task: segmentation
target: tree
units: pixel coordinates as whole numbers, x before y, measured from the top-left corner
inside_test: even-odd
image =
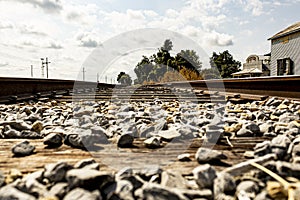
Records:
[[[208,69],[203,69],[201,72],[201,76],[204,77],[202,78],[206,80],[211,79],[219,79],[221,78],[220,75],[219,71],[215,68],[210,68]]]
[[[132,80],[129,74],[126,74],[125,72],[121,72],[118,74],[117,81],[123,85],[130,85],[132,84]]]
[[[178,72],[182,75],[185,80],[198,80],[202,78],[199,72],[202,68],[202,64],[198,55],[194,50],[181,50],[174,58],[170,53],[173,47],[172,41],[170,39],[166,39],[163,44],[162,47],[158,48],[158,52],[152,55],[148,58],[147,56],[143,56],[142,60],[137,64],[134,70],[138,78],[133,82],[136,84],[141,84],[151,82],[157,82],[161,80],[167,72],[171,71]],[[169,73],[168,76],[174,77],[173,73]],[[164,79],[169,79],[165,77]]]
[[[179,66],[183,66],[188,69],[193,70],[200,72],[202,67],[202,63],[199,59],[199,57],[195,51],[193,50],[181,50],[180,53],[177,54],[175,58],[176,65]]]
[[[227,50],[223,52],[218,54],[214,52],[213,53],[212,57],[210,59],[210,64],[212,69],[214,70],[218,70],[222,78],[230,78],[233,76],[230,74],[240,71],[241,62],[234,60],[232,55],[230,54],[228,50]]]
[[[167,51],[168,52],[172,50],[173,45],[171,40],[169,39],[165,40],[165,41],[162,47],[161,48],[162,51]]]

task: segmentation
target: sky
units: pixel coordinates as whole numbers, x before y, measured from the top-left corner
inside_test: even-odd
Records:
[[[290,25],[299,21],[300,0],[181,0],[70,0],[0,0],[0,76],[11,77],[31,77],[31,64],[33,68],[33,78],[40,78],[45,78],[46,71],[42,77],[41,58],[49,58],[49,78],[83,80],[83,67],[86,80],[97,81],[97,73],[100,82],[115,82],[119,71],[124,71],[134,76],[134,68],[143,55],[150,55],[156,52],[166,39],[172,38],[174,47],[172,54],[176,54],[177,50],[195,48],[199,51],[200,59],[203,63],[204,68],[209,67],[206,62],[213,52],[221,52],[228,50],[236,60],[244,63],[247,57],[252,54],[262,55],[270,52],[271,42],[267,39]]]

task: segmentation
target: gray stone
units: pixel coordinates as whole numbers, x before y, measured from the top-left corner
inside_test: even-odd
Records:
[[[176,130],[174,129],[171,129],[167,130],[163,131],[163,130],[158,132],[157,136],[161,137],[163,140],[170,141],[176,138],[178,138],[182,135]]]
[[[224,132],[224,130],[219,128],[218,129],[214,129],[208,128],[210,129],[206,130],[205,134],[206,138],[209,141],[207,142],[213,143],[217,143],[219,139],[220,139]]]
[[[185,154],[181,154],[177,156],[177,159],[182,162],[192,161],[191,160],[191,154],[187,153],[183,153]]]
[[[120,180],[116,182],[116,186],[115,193],[117,196],[117,198],[127,200],[134,200],[133,192],[134,190],[132,183],[126,180]]]
[[[80,135],[76,134],[68,134],[65,136],[64,143],[67,145],[69,145],[76,148],[85,148],[85,147],[82,141],[82,137]]]
[[[278,134],[283,134],[289,130],[288,127],[279,125],[278,125],[276,126],[275,127],[275,128],[274,132]]]
[[[243,182],[239,183],[236,189],[237,193],[240,194],[238,193],[243,193],[243,192],[247,193],[250,198],[255,197],[256,195],[259,191],[259,187],[257,183],[253,181],[249,180],[245,181],[241,181]]]
[[[171,189],[173,190],[181,194],[182,194],[189,199],[202,200],[212,200],[213,198],[213,194],[211,190],[210,189],[194,190],[187,189],[183,189],[173,188],[175,189]]]
[[[17,130],[20,131],[25,130],[29,130],[31,129],[31,125],[30,125],[25,122],[21,120],[16,120],[18,121],[8,121],[0,122],[0,126],[4,126],[8,125],[12,127],[12,128]]]
[[[142,126],[138,126],[138,131],[139,129],[140,134],[139,134],[141,138],[147,138],[153,136],[149,133],[151,133],[155,131],[155,127],[153,126],[147,126],[144,124],[140,125]]]
[[[130,134],[125,134],[121,135],[118,139],[117,144],[117,146],[121,148],[125,148],[132,147],[134,139],[134,137]]]
[[[96,162],[93,158],[89,158],[87,159],[81,160],[77,162],[74,166],[74,168],[78,168],[76,169],[82,168],[88,165],[90,165],[96,163]]]
[[[94,163],[87,165],[83,167],[83,169],[98,170],[100,170],[100,164],[98,163]]]
[[[51,196],[55,196],[59,198],[60,199],[61,199],[67,194],[68,190],[68,185],[69,184],[65,183],[59,182],[61,183],[56,183],[56,184],[52,186],[49,192],[50,197]]]
[[[154,137],[151,137],[145,140],[144,143],[146,147],[151,148],[160,148],[161,146],[161,138],[157,136],[152,136]]]
[[[241,128],[236,134],[237,137],[249,137],[254,136],[254,133],[250,130],[245,128]]]
[[[85,190],[81,188],[76,188],[72,190],[64,197],[64,199],[62,200],[102,200],[102,198],[100,192],[96,190],[92,192]]]
[[[12,149],[12,153],[16,156],[20,157],[21,156],[26,156],[30,155],[34,152],[35,148],[34,146],[30,145],[29,141],[24,141],[20,143],[13,146]]]
[[[3,200],[35,200],[37,199],[33,196],[23,192],[9,185],[8,185],[1,188],[0,189],[0,199]]]
[[[42,182],[43,178],[43,176],[44,170],[39,170],[34,172],[30,174],[28,174],[25,178],[25,180],[28,180],[33,179],[39,181],[37,182]]]
[[[21,191],[25,192],[34,196],[42,197],[44,196],[48,196],[48,191],[46,185],[44,185],[37,181],[34,176],[27,176],[27,177],[17,181],[12,184],[16,184],[17,189],[21,190]]]
[[[289,139],[290,138],[284,135],[278,135],[278,136],[272,139],[271,144],[272,149],[273,147],[277,147],[288,148],[291,142],[291,140]]]
[[[289,128],[288,132],[287,130],[286,133],[287,135],[296,136],[299,134],[300,134],[300,129],[298,128]]]
[[[264,133],[263,136],[266,137],[276,137],[278,135],[276,133],[272,132],[268,133]]]
[[[59,182],[65,180],[65,176],[68,170],[72,169],[72,166],[68,164],[67,163],[62,161],[63,162],[53,163],[49,164],[45,166],[44,172],[43,176],[48,179],[49,179],[50,182]]]
[[[167,171],[163,171],[161,175],[161,185],[164,186],[172,188],[176,188],[187,189],[187,182],[180,173],[176,172]]]
[[[300,178],[300,164],[295,163],[291,163],[282,161],[279,161],[275,162],[277,172],[280,176],[287,177],[294,177],[298,179]]]
[[[260,132],[263,133],[268,133],[274,131],[274,128],[272,124],[266,123],[261,123],[263,124],[259,125]]]
[[[132,176],[123,177],[116,180],[126,180],[130,182],[133,186],[134,190],[135,190],[142,187],[145,183],[145,182],[140,176],[136,175],[132,175]]]
[[[63,137],[59,134],[53,133],[48,134],[45,138],[44,136],[44,140],[43,143],[48,146],[51,147],[58,147],[62,145],[63,143]]]
[[[156,176],[156,175],[160,176],[163,171],[160,167],[161,166],[155,165],[152,166],[150,165],[146,166],[144,166],[146,167],[137,172],[137,174],[144,178],[149,180],[152,176]]]
[[[0,171],[0,188],[5,182],[5,177],[2,171]]]
[[[30,130],[24,130],[22,131],[21,132],[21,137],[19,138],[32,139],[38,139],[43,137],[40,135],[41,134]]]
[[[269,115],[261,111],[257,113],[259,114],[256,115],[256,119],[259,120],[264,120],[264,121],[269,119],[270,118]]]
[[[221,193],[216,196],[214,196],[214,199],[217,200],[236,200],[236,198],[230,195],[227,195],[223,193]],[[247,199],[238,199],[241,200],[249,200]]]
[[[250,171],[250,170],[255,169],[257,169],[250,164],[254,162],[257,163],[261,165],[263,165],[268,162],[276,159],[276,155],[274,154],[267,154],[267,155],[253,159],[248,160],[240,163],[233,166],[229,167],[222,171],[222,173],[224,172],[229,174],[233,176],[238,176]]]
[[[70,188],[81,187],[90,190],[96,189],[100,189],[102,187],[106,184],[113,181],[113,177],[111,175],[95,170],[86,169],[82,168],[84,169],[73,169],[68,171],[66,175],[66,179],[68,182]]]
[[[196,182],[200,189],[207,188],[212,188],[214,180],[216,177],[216,173],[215,169],[208,164],[204,164],[206,165],[203,165],[196,167],[193,171],[194,178]]]
[[[254,199],[255,200],[271,200],[273,199],[268,196],[268,192],[265,190],[262,191],[262,192],[257,195]]]
[[[130,177],[133,175],[133,169],[129,167],[126,167],[122,169],[117,172],[115,176],[116,176],[116,179],[122,180],[123,178]]]
[[[295,120],[297,120],[297,117],[294,116],[289,113],[285,113],[281,115],[280,114],[278,121],[278,122],[285,123],[289,123]]]
[[[256,144],[256,146],[254,148],[254,152],[255,156],[263,156],[267,154],[271,153],[271,142],[269,141],[264,141],[264,142]]]
[[[280,105],[282,101],[277,99],[276,97],[273,97],[269,99],[265,104],[267,106],[279,106]]]
[[[243,155],[244,157],[250,159],[254,158],[254,151],[245,151],[245,153]]]
[[[5,138],[21,138],[21,132],[14,129],[10,129],[8,130],[3,133],[3,134]]]
[[[291,151],[291,155],[293,158],[293,159],[297,157],[300,157],[300,143],[293,145],[293,147]]]
[[[225,159],[228,157],[223,154],[223,153],[216,150],[209,149],[200,147],[197,151],[195,155],[195,159],[200,163],[217,162],[221,160],[221,159]]]
[[[155,131],[157,132],[163,130],[168,130],[168,125],[167,121],[163,119],[164,120],[159,121],[155,126]]]
[[[147,183],[141,188],[140,189],[136,190],[134,194],[139,198],[137,199],[150,200],[171,200],[169,199],[176,200],[185,200],[189,199],[182,194],[178,193],[170,188],[167,188],[157,184],[151,183]]]
[[[217,177],[214,181],[214,196],[218,196],[220,194],[227,194],[234,193],[236,188],[236,184],[234,178],[230,174],[222,172],[223,173],[219,173]]]

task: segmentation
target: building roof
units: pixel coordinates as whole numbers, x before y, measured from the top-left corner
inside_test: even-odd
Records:
[[[298,22],[294,24],[279,32],[267,40],[271,40],[276,39],[280,37],[281,37],[294,33],[300,31],[300,22]]]
[[[260,74],[264,73],[260,70],[256,68],[251,68],[253,69],[245,69],[241,71],[231,74],[233,75],[237,75],[252,74]]]

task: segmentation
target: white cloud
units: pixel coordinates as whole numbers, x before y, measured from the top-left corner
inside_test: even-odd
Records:
[[[246,0],[246,2],[244,2],[245,6],[245,11],[249,11],[253,14],[251,15],[257,16],[261,16],[259,15],[263,14],[263,4],[261,0]]]
[[[12,29],[14,26],[12,22],[8,21],[0,21],[0,29]]]
[[[205,43],[206,42],[210,44],[210,45],[217,46],[228,46],[233,45],[233,36],[231,35],[226,34],[222,33],[219,33],[215,31],[213,31],[208,33],[204,36]]]
[[[187,27],[183,28],[181,32],[185,35],[192,37],[198,37],[201,33],[202,32],[201,29],[197,28],[193,26],[185,26]]]
[[[179,13],[179,12],[173,9],[168,9],[167,11],[166,9],[165,15],[166,13],[166,17],[174,18],[178,17]]]
[[[54,49],[62,49],[63,48],[62,44],[56,41],[49,41],[49,44],[45,46],[47,47],[45,48]]]
[[[96,24],[97,18],[96,14],[98,10],[98,6],[94,4],[88,4],[86,5],[66,5],[64,8],[63,16],[66,20],[66,21],[70,22],[74,24],[84,25],[88,25],[91,26]]]
[[[144,10],[143,12],[145,15],[146,16],[153,18],[159,16],[158,13],[154,12],[156,11],[150,10]]]
[[[210,30],[216,29],[216,28],[226,20],[226,16],[222,14],[223,15],[213,16],[209,16],[205,17],[202,23],[202,25],[205,29]]]
[[[9,65],[9,63],[5,61],[0,61],[0,67],[4,67],[8,65]]]
[[[33,25],[22,25],[19,27],[18,28],[20,31],[20,33],[25,34],[30,34],[38,36],[45,36],[48,34],[42,31],[40,31],[44,29],[40,29]]]
[[[244,25],[249,24],[249,21],[247,20],[243,20],[239,22],[239,25]]]
[[[61,11],[62,9],[61,1],[59,0],[14,0],[12,1],[23,3],[27,3],[33,5],[34,7],[38,7],[42,9],[47,12],[52,13],[56,13]],[[9,1],[7,0],[0,0],[1,1]]]
[[[52,38],[42,38],[44,39],[34,38],[24,37],[19,39],[18,38],[17,45],[15,46],[24,47],[28,47],[33,48],[31,47],[39,48],[58,49],[62,49],[63,47],[61,43],[59,41],[51,39]]]
[[[143,11],[139,10],[134,10],[128,9],[126,12],[126,13],[129,18],[129,19],[134,20],[144,20],[145,18],[144,13],[143,15]]]
[[[96,34],[91,32],[80,32],[82,33],[78,33],[75,37],[75,38],[77,42],[78,46],[91,48],[95,48],[101,45],[101,43],[98,38]]]

